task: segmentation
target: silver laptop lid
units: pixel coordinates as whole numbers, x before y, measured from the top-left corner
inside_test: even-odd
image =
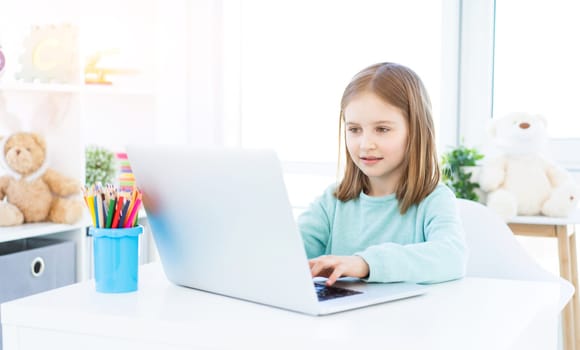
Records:
[[[164,270],[169,280],[177,284],[202,290],[312,314],[317,313],[317,302],[301,237],[295,223],[283,180],[280,162],[273,151],[262,150],[214,149],[196,149],[179,146],[129,146],[127,150],[136,181],[144,196],[144,205]]]

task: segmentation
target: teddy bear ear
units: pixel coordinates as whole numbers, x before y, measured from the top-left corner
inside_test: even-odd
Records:
[[[11,113],[7,110],[7,106],[6,101],[4,95],[0,92],[0,132],[4,133],[9,134],[16,132],[22,129],[21,121],[15,114]]]
[[[544,115],[538,114],[536,116],[538,119],[539,120],[544,124],[544,128],[548,127],[547,126],[547,119]]]
[[[57,127],[62,120],[65,113],[66,106],[70,99],[70,97],[65,94],[51,94],[42,100],[36,107],[34,112],[29,121],[29,125],[28,129],[30,132],[45,133],[52,128]]]
[[[496,134],[497,124],[498,124],[498,120],[497,118],[493,118],[489,120],[487,126],[487,131],[491,138],[495,138]]]
[[[44,149],[46,149],[46,142],[43,136],[37,133],[33,133],[30,133],[35,142],[39,145]]]

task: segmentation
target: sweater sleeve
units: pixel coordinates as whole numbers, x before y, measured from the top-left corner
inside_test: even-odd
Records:
[[[328,188],[323,195],[310,204],[309,208],[300,215],[297,221],[299,229],[301,233],[308,259],[314,258],[325,254],[330,237],[331,229],[331,215],[328,211],[335,206],[331,203],[334,201],[333,188]]]
[[[368,282],[396,282],[403,281],[419,283],[436,283],[460,278],[464,276],[467,260],[467,248],[454,194],[449,189],[440,187],[419,204],[419,212],[417,225],[418,229],[422,227],[425,238],[424,242],[403,245],[395,243],[385,243],[368,247],[363,251],[355,254],[362,257],[369,264],[370,272]]]

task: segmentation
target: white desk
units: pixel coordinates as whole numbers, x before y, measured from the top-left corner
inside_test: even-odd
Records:
[[[553,283],[470,278],[434,286],[425,295],[366,308],[323,317],[314,317],[175,286],[166,280],[157,263],[141,266],[139,292],[125,294],[100,294],[95,292],[92,280],[6,303],[0,307],[4,329],[4,350],[71,349],[231,349],[379,349],[481,349],[554,349],[556,345],[558,285]]]

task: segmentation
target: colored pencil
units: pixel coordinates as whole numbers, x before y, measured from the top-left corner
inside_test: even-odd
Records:
[[[141,204],[141,196],[139,195],[136,199],[132,209],[126,221],[125,222],[125,228],[128,228],[133,226],[135,216],[138,211]]]
[[[87,196],[87,200],[88,206],[92,221],[94,227],[97,227],[97,223],[94,203],[94,197],[92,196]]]
[[[112,220],[111,228],[118,228],[118,224],[119,222],[122,209],[123,205],[124,198],[123,196],[119,196],[119,197],[116,204],[116,209],[114,215],[113,222]]]
[[[106,228],[111,228],[111,226],[115,210],[115,206],[116,200],[113,198],[112,197],[109,201],[107,219]]]
[[[129,192],[124,192],[118,191],[116,187],[110,184],[103,186],[99,183],[89,186],[85,186],[81,188],[83,194],[83,198],[89,211],[93,226],[97,228],[128,228],[136,226],[138,222],[138,213],[142,204],[142,194],[136,186]]]

